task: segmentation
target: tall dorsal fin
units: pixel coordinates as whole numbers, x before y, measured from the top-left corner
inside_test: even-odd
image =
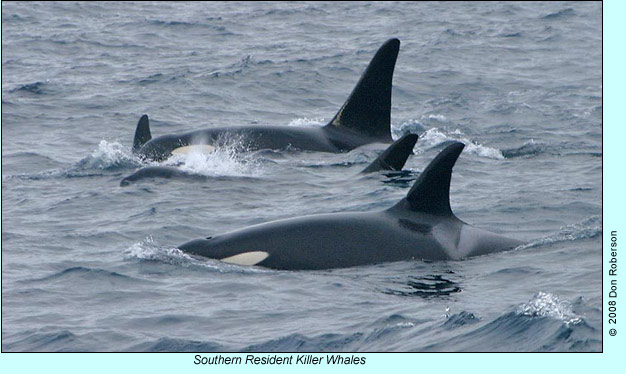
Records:
[[[133,145],[132,150],[134,152],[138,151],[140,148],[152,138],[149,125],[149,120],[148,116],[144,114],[140,119],[137,125],[137,127],[135,132]]]
[[[366,135],[386,141],[391,141],[390,122],[392,82],[393,74],[399,50],[400,41],[394,38],[387,41],[381,46],[373,58],[345,103],[327,126],[335,126],[348,128]]]
[[[402,170],[410,154],[412,154],[414,147],[418,139],[418,135],[414,134],[406,134],[389,146],[378,158],[362,171],[362,173],[368,173],[383,170],[392,170],[397,171]]]
[[[405,207],[413,211],[445,216],[453,214],[450,206],[449,193],[451,176],[453,167],[464,147],[464,143],[456,142],[447,147],[436,156],[421,174],[408,193],[405,199],[403,199],[395,206]]]

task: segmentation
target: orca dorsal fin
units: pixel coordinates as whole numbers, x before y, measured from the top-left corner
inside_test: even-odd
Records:
[[[152,138],[149,125],[149,120],[148,116],[144,114],[140,119],[138,123],[136,128],[132,150],[134,152],[138,151],[140,148]]]
[[[406,207],[412,211],[444,216],[453,215],[450,205],[449,193],[452,169],[464,147],[464,143],[456,142],[447,147],[437,155],[423,171],[408,193],[405,199],[402,199],[396,206]]]
[[[393,74],[399,50],[400,41],[394,38],[387,41],[382,45],[374,56],[347,100],[327,126],[334,126],[347,128],[374,138],[378,138],[386,142],[391,141],[390,122],[392,82]]]
[[[368,173],[383,170],[390,170],[397,171],[402,170],[410,154],[413,154],[413,149],[418,139],[418,135],[414,134],[406,134],[389,146],[380,156],[360,173]]]

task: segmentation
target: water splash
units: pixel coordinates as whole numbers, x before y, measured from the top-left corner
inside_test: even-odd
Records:
[[[109,142],[105,140],[101,140],[97,149],[93,151],[91,155],[79,161],[75,166],[76,169],[97,169],[106,170],[130,167],[135,167],[140,165],[140,161],[134,156],[119,142]]]
[[[404,122],[399,125],[392,128],[392,133],[394,140],[407,133],[416,133],[421,135],[415,149],[419,153],[426,149],[434,148],[453,141],[460,141],[466,145],[465,152],[482,157],[493,159],[505,159],[501,150],[483,145],[469,139],[465,135],[459,128],[451,131],[442,130],[442,126],[448,127],[454,125],[444,114],[429,114],[423,116],[418,120],[414,119]]]
[[[393,139],[395,140],[399,138],[405,134],[410,133],[420,134],[426,131],[426,129],[423,125],[419,120],[412,119],[404,122],[396,126],[392,126],[391,130]]]
[[[120,142],[109,142],[105,140],[101,140],[97,148],[88,156],[69,166],[62,168],[56,168],[32,174],[32,173],[9,175],[2,175],[2,181],[13,179],[32,180],[39,180],[53,178],[69,178],[99,176],[104,175],[103,170],[113,170],[137,167],[142,165],[139,159],[132,155]],[[93,172],[93,170],[98,170],[98,172]]]
[[[153,240],[152,236],[148,236],[145,240],[134,244],[126,250],[124,258],[126,260],[139,260],[156,261],[174,265],[187,266],[194,260],[192,258],[176,248],[161,246]]]
[[[301,127],[320,127],[325,125],[326,123],[323,117],[319,117],[313,118],[301,117],[303,118],[296,118],[290,121],[288,125],[288,126]]]
[[[191,174],[195,174],[205,176],[258,176],[263,174],[263,170],[262,166],[258,160],[254,159],[252,155],[248,155],[237,152],[242,143],[237,143],[218,147],[212,152],[206,152],[201,149],[193,149],[189,152],[185,154],[175,154],[160,165],[172,166],[176,166],[182,170]]]
[[[432,128],[421,134],[417,149],[429,149],[454,141],[460,141],[466,145],[465,152],[482,157],[493,159],[504,159],[502,152],[498,149],[482,145],[472,141],[465,137],[463,133],[458,129],[451,132],[446,132],[436,128]]]
[[[448,120],[446,116],[441,114],[429,114],[426,118],[430,120],[438,121],[439,122],[448,122]]]
[[[582,317],[575,314],[572,310],[572,305],[567,301],[560,299],[555,295],[541,291],[535,295],[529,302],[519,305],[516,311],[517,314],[533,317],[552,317],[564,321],[566,325],[577,324],[583,321]]]

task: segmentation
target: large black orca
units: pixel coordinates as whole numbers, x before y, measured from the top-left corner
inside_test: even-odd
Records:
[[[454,260],[512,249],[524,243],[517,240],[509,238],[468,225],[453,214],[449,200],[449,192],[452,168],[465,145],[455,142],[440,152],[421,174],[406,196],[391,208],[378,212],[338,213],[307,216],[264,223],[208,238],[192,240],[180,246],[180,250],[188,254],[240,265],[256,265],[275,269],[294,270],[313,270],[356,266],[376,263],[414,259],[431,260]]]
[[[409,156],[412,152],[418,138],[417,134],[405,134],[391,145],[379,156],[360,173],[370,173],[383,170],[396,171],[402,170]],[[186,171],[174,166],[148,166],[140,169],[121,180],[120,186],[127,186],[134,182],[146,179],[162,178],[167,179],[187,179],[203,181],[212,178],[212,177]]]
[[[186,133],[165,135],[152,139],[147,115],[142,116],[137,125],[132,150],[138,156],[158,161],[168,158],[177,148],[200,144],[215,144],[229,138],[243,139],[246,150],[267,149],[282,149],[290,147],[302,150],[329,152],[340,152],[347,151],[366,144],[380,142],[391,143],[390,122],[392,79],[400,44],[399,39],[390,39],[381,46],[373,58],[345,103],[326,126],[317,128],[307,127],[250,125],[246,126],[220,127],[198,130]]]

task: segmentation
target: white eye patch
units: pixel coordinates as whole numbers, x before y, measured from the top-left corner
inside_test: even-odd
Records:
[[[239,254],[229,257],[221,259],[221,261],[232,264],[250,266],[255,265],[266,259],[270,255],[266,252],[262,251],[253,251],[251,252],[247,252]]]
[[[186,155],[190,153],[208,153],[206,154],[213,152],[216,148],[213,146],[205,144],[200,144],[196,145],[190,145],[177,148],[171,151],[172,155]]]

